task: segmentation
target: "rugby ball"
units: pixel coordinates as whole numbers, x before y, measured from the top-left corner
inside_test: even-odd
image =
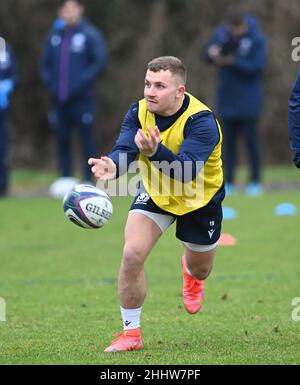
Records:
[[[101,228],[108,223],[113,213],[113,206],[109,196],[103,191],[91,185],[79,184],[65,194],[63,201],[63,207],[66,217],[75,224],[81,227],[89,229]]]

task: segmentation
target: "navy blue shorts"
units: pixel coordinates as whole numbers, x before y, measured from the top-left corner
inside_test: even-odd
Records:
[[[222,214],[222,208],[221,203],[225,195],[224,188],[223,186],[215,195],[212,201],[203,207],[181,216],[175,215],[163,210],[156,205],[148,194],[144,191],[139,190],[129,210],[140,210],[158,214],[162,214],[173,217],[176,222],[176,236],[180,241],[203,245],[211,245],[217,242],[221,234],[221,227],[223,215]]]

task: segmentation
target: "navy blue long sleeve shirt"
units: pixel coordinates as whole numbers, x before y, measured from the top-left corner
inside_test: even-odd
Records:
[[[69,98],[75,97],[84,99],[94,97],[93,89],[96,78],[103,72],[107,62],[107,50],[105,41],[101,32],[92,25],[83,19],[82,21],[71,30],[71,34],[69,66],[69,79],[68,83],[69,87],[68,92]],[[61,54],[61,45],[65,32],[65,28],[59,28],[54,26],[47,37],[45,46],[42,54],[40,66],[40,71],[42,79],[49,93],[54,99],[58,99],[59,87],[60,64]]]
[[[196,162],[206,162],[219,140],[219,132],[215,118],[212,112],[208,111],[204,111],[191,116],[187,121],[184,128],[184,140],[177,155],[160,143],[156,152],[150,159],[150,161],[166,161],[170,163],[174,161],[178,161],[182,163],[189,160],[193,166],[191,179],[195,178],[197,170],[196,166]],[[134,141],[135,136],[141,125],[138,119],[138,103],[132,104],[123,121],[121,128],[120,134],[114,147],[108,156],[114,161],[117,166],[117,176],[121,175],[120,174],[119,154],[127,153],[127,166],[137,158],[139,151]],[[189,104],[189,96],[186,95],[182,106],[178,112],[171,116],[165,117],[155,114],[157,126],[161,132],[169,128],[187,108]],[[183,172],[182,179],[186,181],[191,178],[184,176],[184,168],[182,167]],[[122,164],[122,172],[126,171]]]
[[[297,167],[300,168],[300,72],[299,70],[296,81],[289,100],[288,109],[288,125],[290,144],[292,150],[294,154],[294,162]]]

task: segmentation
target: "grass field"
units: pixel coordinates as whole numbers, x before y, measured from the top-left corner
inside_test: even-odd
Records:
[[[6,322],[0,322],[0,364],[247,364],[300,364],[300,323],[292,320],[292,299],[300,296],[299,232],[300,214],[299,191],[266,192],[262,197],[249,198],[240,194],[226,199],[223,205],[235,208],[239,214],[236,219],[223,221],[223,231],[237,237],[237,245],[233,247],[223,246],[219,247],[213,272],[207,281],[205,302],[200,313],[190,316],[183,309],[181,295],[182,280],[180,259],[181,255],[180,242],[174,237],[174,227],[170,228],[148,258],[146,266],[149,289],[142,316],[143,336],[145,347],[144,351],[116,354],[101,353],[116,332],[121,330],[121,324],[116,285],[116,279],[122,247],[122,234],[128,208],[131,198],[113,198],[115,213],[109,225],[100,230],[86,230],[77,227],[65,219],[60,202],[46,198],[32,198],[12,197],[0,201],[0,241],[1,265],[0,296],[6,301]],[[281,217],[275,216],[273,212],[275,206],[283,202],[293,203],[298,209],[298,215]],[[23,174],[14,174],[13,179],[16,192],[30,184]],[[285,173],[279,170],[269,171],[270,181],[278,182]],[[293,174],[293,182],[297,171],[289,166],[287,173]]]

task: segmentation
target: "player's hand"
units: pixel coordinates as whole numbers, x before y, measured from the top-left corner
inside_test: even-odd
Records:
[[[155,154],[157,150],[158,146],[160,142],[160,132],[157,126],[153,129],[154,130],[147,128],[148,135],[145,134],[142,129],[138,130],[134,140],[140,152],[147,156],[151,156]]]
[[[234,64],[235,59],[234,55],[229,55],[231,54],[226,55],[222,55],[221,52],[221,48],[219,45],[215,44],[211,45],[208,50],[208,55],[215,64],[221,66],[228,66]]]
[[[96,178],[98,178],[102,180],[107,180],[115,178],[116,174],[116,166],[112,159],[108,158],[110,157],[103,156],[99,159],[91,158],[88,161],[88,163],[91,167],[92,165],[91,170]]]

